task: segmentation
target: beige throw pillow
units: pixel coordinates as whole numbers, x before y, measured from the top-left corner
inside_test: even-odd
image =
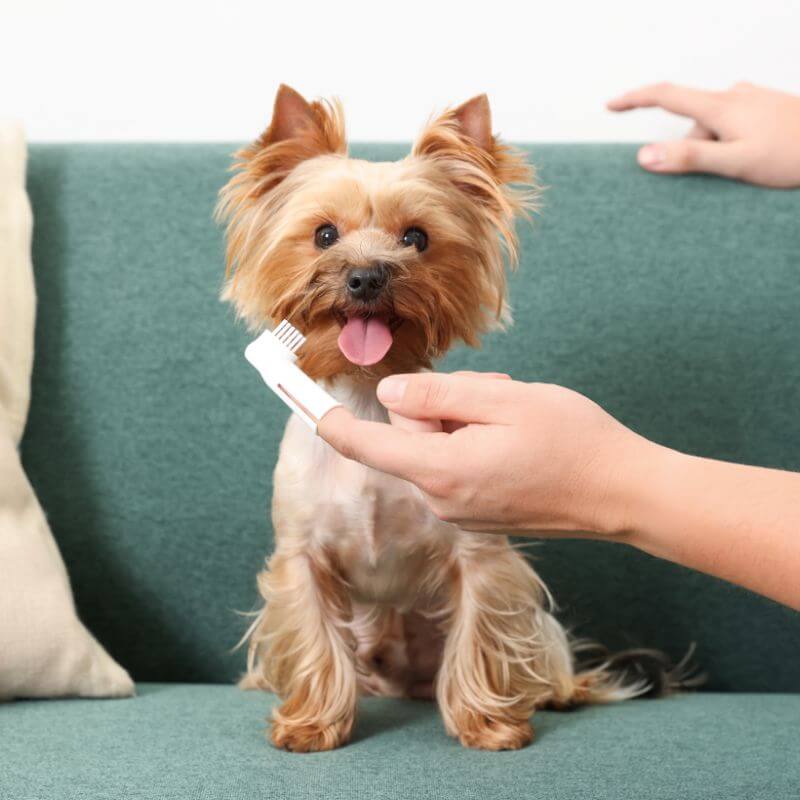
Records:
[[[26,146],[20,126],[0,124],[0,701],[21,697],[84,696],[124,696],[133,694],[134,686],[129,676],[94,639],[77,617],[66,570],[41,508],[21,465],[18,449],[28,410],[33,349],[35,297],[30,251],[32,223],[31,209],[25,191]]]

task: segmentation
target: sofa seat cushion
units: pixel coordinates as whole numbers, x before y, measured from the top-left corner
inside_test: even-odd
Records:
[[[569,712],[541,712],[536,715],[536,742],[519,752],[491,753],[466,750],[446,736],[433,703],[379,699],[363,700],[354,742],[335,752],[301,755],[274,750],[264,739],[264,718],[275,698],[222,685],[172,684],[139,684],[137,698],[116,700],[23,701],[0,708],[3,743],[0,753],[0,797],[72,800],[111,798],[174,800],[181,798],[268,800],[275,798],[427,798],[464,800],[494,798],[619,798],[796,797],[800,786],[800,745],[797,735],[800,695],[760,694],[698,694],[653,701],[642,700]]]

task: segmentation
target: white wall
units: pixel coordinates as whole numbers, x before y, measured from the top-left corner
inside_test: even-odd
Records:
[[[253,137],[267,122],[276,85],[285,81],[308,96],[337,94],[345,101],[351,138],[361,140],[408,140],[433,110],[486,90],[493,104],[496,129],[512,140],[638,140],[681,132],[686,124],[653,110],[619,118],[604,111],[604,100],[628,86],[664,79],[721,88],[742,78],[800,92],[800,3],[795,0],[677,0],[648,3],[636,0],[586,2],[485,0],[481,3],[389,0],[369,3],[229,0],[223,3],[86,0],[59,3],[40,0],[0,0],[0,115],[22,118],[32,140],[239,140]]]

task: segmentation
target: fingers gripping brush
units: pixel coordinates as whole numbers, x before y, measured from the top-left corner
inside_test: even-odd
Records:
[[[272,331],[266,331],[248,345],[245,351],[245,357],[260,373],[267,386],[316,433],[318,421],[328,412],[341,404],[304,373],[295,363],[297,359],[296,353],[305,341],[305,337],[285,319]]]

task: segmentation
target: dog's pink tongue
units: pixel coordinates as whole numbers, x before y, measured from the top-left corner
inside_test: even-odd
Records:
[[[349,318],[339,334],[338,345],[341,351],[350,362],[364,366],[376,364],[385,356],[392,344],[392,334],[385,320],[378,317],[372,317],[366,318],[355,316]]]

